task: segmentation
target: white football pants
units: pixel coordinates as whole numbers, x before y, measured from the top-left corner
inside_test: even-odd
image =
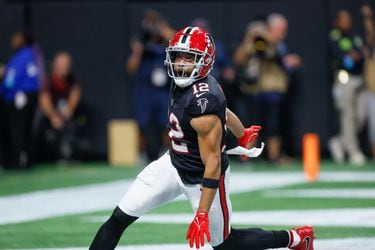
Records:
[[[157,160],[150,163],[137,177],[118,205],[121,210],[131,216],[140,217],[153,209],[170,201],[183,194],[188,198],[195,213],[199,205],[201,194],[201,184],[191,185],[187,185],[182,182],[175,167],[172,164],[169,152],[167,152]],[[211,238],[210,245],[216,246],[222,243],[226,239],[230,232],[230,221],[232,209],[228,191],[229,189],[229,178],[230,170],[229,166],[224,175],[221,176],[218,189],[209,212],[209,222]],[[192,215],[191,221],[194,219]],[[189,228],[187,224],[186,229]]]

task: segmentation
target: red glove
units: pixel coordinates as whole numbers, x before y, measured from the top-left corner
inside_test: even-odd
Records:
[[[259,132],[262,128],[262,127],[257,125],[254,125],[247,128],[244,129],[244,134],[241,138],[237,139],[239,140],[239,144],[241,147],[248,148],[250,143],[254,142],[257,138],[259,136]],[[242,156],[242,160],[246,160],[247,158],[247,156]]]
[[[206,212],[201,211],[197,211],[196,215],[189,227],[186,235],[186,239],[190,241],[189,242],[191,249],[194,245],[194,241],[197,249],[199,249],[201,245],[203,248],[204,244],[204,235],[206,235],[207,241],[210,242],[211,238],[209,230],[209,222],[208,213]]]

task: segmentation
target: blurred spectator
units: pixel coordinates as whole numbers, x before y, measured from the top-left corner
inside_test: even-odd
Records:
[[[363,67],[363,43],[362,38],[353,31],[353,27],[351,15],[347,10],[339,10],[335,20],[335,26],[330,33],[331,51],[334,78],[333,89],[333,96],[336,107],[339,113],[339,133],[330,139],[328,143],[328,147],[335,162],[340,163],[344,162],[347,153],[349,162],[355,165],[363,165],[365,162],[365,157],[360,148],[357,133],[362,127],[365,121],[366,113],[365,100],[365,96],[362,73]]]
[[[81,97],[81,87],[72,69],[72,59],[70,54],[66,52],[59,52],[54,57],[52,65],[52,72],[40,91],[39,101],[40,109],[45,117],[41,124],[38,147],[39,159],[46,160],[62,160],[67,161],[72,160],[74,153],[74,143],[77,127],[77,110]]]
[[[14,51],[13,55],[7,63],[4,69],[4,79],[0,87],[0,92],[4,101],[4,116],[1,120],[4,126],[5,144],[4,150],[5,154],[4,167],[13,169],[30,167],[31,161],[32,121],[33,123],[35,109],[37,105],[37,99],[41,77],[43,71],[40,64],[40,53],[34,45],[34,41],[32,35],[26,32],[16,32],[12,35],[11,42],[11,46]]]
[[[272,143],[273,138],[279,134],[279,111],[278,106],[279,98],[279,93],[285,93],[287,89],[287,76],[282,68],[281,59],[277,53],[275,45],[270,40],[266,23],[261,21],[254,21],[249,24],[242,44],[236,50],[234,56],[234,61],[238,68],[239,87],[241,92],[241,96],[238,100],[236,106],[237,113],[244,124],[258,124],[263,126],[264,135],[267,145],[267,156],[270,161],[276,161],[279,156],[274,154],[274,147]]]
[[[282,15],[277,13],[272,13],[267,17],[267,21],[269,33],[269,37],[271,41],[275,44],[279,55],[281,56],[283,65],[286,70],[291,73],[298,69],[302,64],[302,60],[299,55],[294,53],[290,53],[285,41],[287,35],[288,29],[288,22],[286,18]]]
[[[135,74],[135,84],[133,106],[133,115],[139,125],[140,131],[140,151],[142,154],[146,153],[148,162],[157,159],[163,148],[163,144],[169,141],[167,138],[166,128],[168,113],[169,84],[166,70],[164,65],[165,55],[165,49],[169,39],[173,36],[174,31],[160,13],[152,10],[146,11],[141,24],[141,39],[132,39],[131,44],[132,52],[127,62],[126,67],[127,72],[131,74]]]
[[[266,23],[262,21],[254,21],[249,24],[247,30],[243,43],[236,50],[234,56],[234,61],[239,69],[239,73],[238,77],[242,96],[238,101],[236,111],[245,124],[258,124],[263,126],[265,139],[267,144],[267,157],[270,163],[280,163],[286,159],[281,153],[281,126],[282,112],[281,107],[285,94],[288,89],[288,76],[287,72],[296,69],[300,64],[300,58],[296,55],[289,55],[283,40],[285,38],[287,29],[287,23],[285,18],[278,14],[272,14],[269,18]]]
[[[364,77],[365,83],[367,87],[367,107],[369,118],[368,132],[368,136],[371,148],[372,158],[373,164],[375,164],[375,22],[372,9],[369,5],[363,5],[361,8],[361,12],[363,16],[365,31],[365,56],[364,73]]]
[[[228,108],[234,108],[234,101],[237,95],[238,95],[236,87],[234,84],[234,81],[236,76],[236,72],[234,68],[230,57],[222,41],[218,39],[215,39],[216,52],[215,63],[213,68],[210,74],[216,78],[220,84],[226,96],[227,104]],[[208,31],[212,36],[212,30],[210,24],[206,19],[202,18],[197,18],[192,20],[191,26],[195,26],[200,27]]]
[[[278,13],[271,13],[267,18],[267,22],[270,40],[276,47],[277,53],[281,60],[283,68],[287,74],[287,91],[283,92],[277,91],[269,94],[273,96],[270,101],[274,103],[278,110],[278,115],[277,119],[279,120],[278,129],[279,133],[274,136],[270,138],[268,146],[270,151],[271,158],[277,159],[278,162],[284,162],[288,161],[288,157],[284,154],[281,154],[282,142],[281,127],[291,128],[282,124],[287,122],[287,118],[290,114],[282,107],[290,100],[287,100],[287,95],[292,79],[296,80],[296,73],[298,69],[302,66],[302,58],[297,54],[290,52],[287,45],[285,41],[288,31],[288,20],[282,15]]]

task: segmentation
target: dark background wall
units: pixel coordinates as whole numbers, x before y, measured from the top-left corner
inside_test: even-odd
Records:
[[[104,156],[107,150],[106,139],[107,132],[106,127],[108,120],[115,118],[131,118],[132,80],[125,72],[124,64],[130,52],[129,44],[130,38],[139,34],[140,22],[145,9],[154,9],[162,13],[176,30],[188,25],[193,18],[203,17],[210,21],[214,38],[223,41],[230,53],[241,42],[247,23],[257,17],[274,12],[282,13],[289,19],[289,34],[287,40],[290,50],[301,55],[303,59],[303,65],[298,74],[298,81],[291,86],[290,101],[288,107],[288,149],[293,154],[299,154],[301,150],[301,136],[307,132],[317,132],[321,138],[323,151],[333,128],[333,112],[331,96],[331,84],[329,78],[329,64],[327,54],[327,37],[336,11],[341,8],[348,8],[353,15],[355,24],[359,31],[363,30],[359,8],[366,0],[306,0],[302,1],[292,0],[270,0],[266,1],[192,1],[188,2],[170,1],[165,2],[161,1],[78,1],[58,2],[52,1],[0,2],[0,61],[5,61],[10,55],[9,39],[12,31],[26,27],[31,27],[44,52],[47,69],[55,52],[65,49],[73,54],[75,68],[83,87],[83,104],[87,108],[89,116],[88,131],[92,154]]]

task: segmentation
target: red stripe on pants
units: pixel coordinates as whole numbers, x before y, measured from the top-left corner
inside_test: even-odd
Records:
[[[229,221],[228,208],[226,198],[225,182],[224,184],[225,178],[225,174],[222,174],[220,178],[219,187],[220,201],[223,215],[224,223],[224,229],[223,234],[224,240],[226,240],[228,236]]]

